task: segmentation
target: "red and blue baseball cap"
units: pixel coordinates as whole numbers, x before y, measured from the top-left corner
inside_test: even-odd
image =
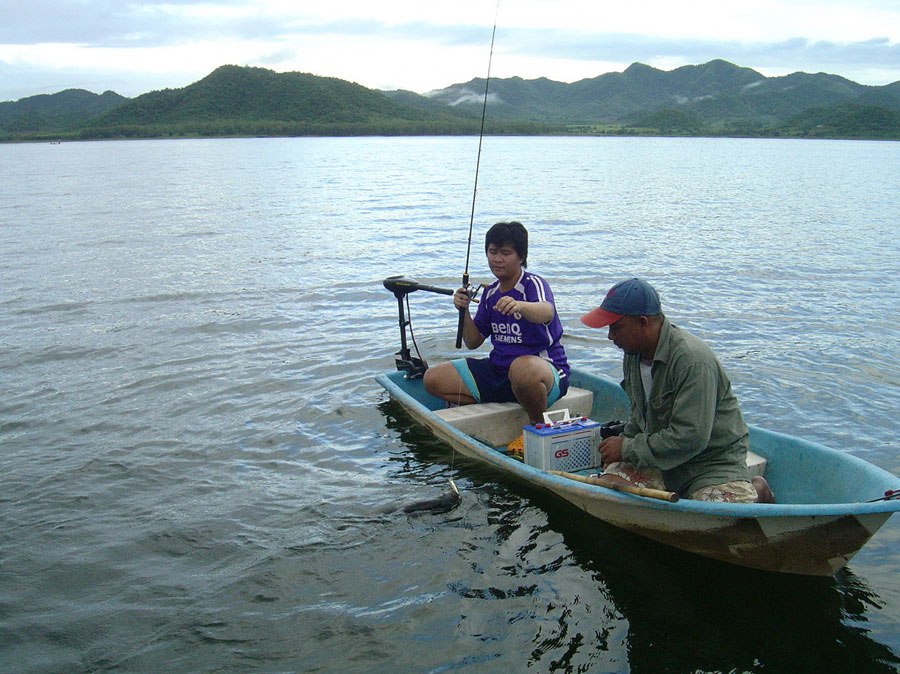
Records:
[[[649,283],[637,278],[632,278],[618,283],[612,287],[599,307],[581,317],[581,321],[586,325],[593,328],[599,328],[607,326],[615,322],[624,315],[635,316],[648,316],[660,314],[661,310],[660,300],[657,292]]]

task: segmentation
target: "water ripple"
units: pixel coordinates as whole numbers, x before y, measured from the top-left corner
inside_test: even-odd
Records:
[[[4,518],[0,669],[14,671],[166,671],[332,670],[336,661],[347,671],[804,671],[853,653],[869,672],[889,671],[899,662],[898,523],[889,522],[843,576],[827,583],[781,582],[688,558],[578,517],[570,507],[451,452],[389,401],[372,376],[392,367],[398,344],[397,302],[380,283],[399,273],[439,287],[455,288],[464,268],[475,138],[313,139],[0,145],[0,160],[18,168],[0,187],[0,362],[2,366],[0,511]],[[900,367],[890,346],[900,339],[896,220],[898,145],[709,139],[489,138],[480,181],[470,271],[475,282],[491,280],[482,254],[482,234],[491,222],[519,218],[530,230],[529,267],[552,283],[571,362],[609,377],[621,377],[621,355],[605,336],[578,321],[619,279],[639,274],[657,285],[671,319],[710,342],[730,374],[748,422],[829,444],[899,473]],[[430,363],[454,357],[456,317],[449,297],[420,292],[410,295],[416,340]],[[443,493],[451,476],[463,490],[462,504],[452,512],[405,515],[396,506]],[[679,621],[656,608],[678,605]]]

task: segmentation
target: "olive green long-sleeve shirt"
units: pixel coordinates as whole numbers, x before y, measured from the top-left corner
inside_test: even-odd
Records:
[[[727,375],[712,351],[704,342],[674,325],[664,318],[651,370],[653,382],[648,404],[645,400],[640,369],[641,357],[637,354],[625,354],[623,367],[624,377],[622,384],[630,400],[630,417],[623,433],[622,460],[641,468],[654,466],[661,469],[667,488],[686,496],[703,487],[732,481],[750,479],[746,464],[749,434]]]

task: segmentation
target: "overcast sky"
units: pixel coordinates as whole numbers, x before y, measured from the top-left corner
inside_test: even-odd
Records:
[[[422,93],[486,75],[492,27],[498,18],[491,77],[548,78],[566,83],[624,69],[635,61],[666,70],[721,58],[773,77],[798,71],[834,73],[863,84],[882,85],[900,80],[900,0],[717,0],[614,2],[599,0],[499,0],[455,0],[0,0],[0,102],[77,87],[99,93],[109,89],[130,97],[156,89],[185,87],[223,64],[260,66],[279,71],[298,71],[350,80],[371,88],[403,88]]]

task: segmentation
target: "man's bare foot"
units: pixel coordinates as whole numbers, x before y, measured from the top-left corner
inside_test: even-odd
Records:
[[[772,504],[776,503],[775,497],[766,480],[760,476],[753,476],[751,482],[758,493],[757,503],[768,503]]]

